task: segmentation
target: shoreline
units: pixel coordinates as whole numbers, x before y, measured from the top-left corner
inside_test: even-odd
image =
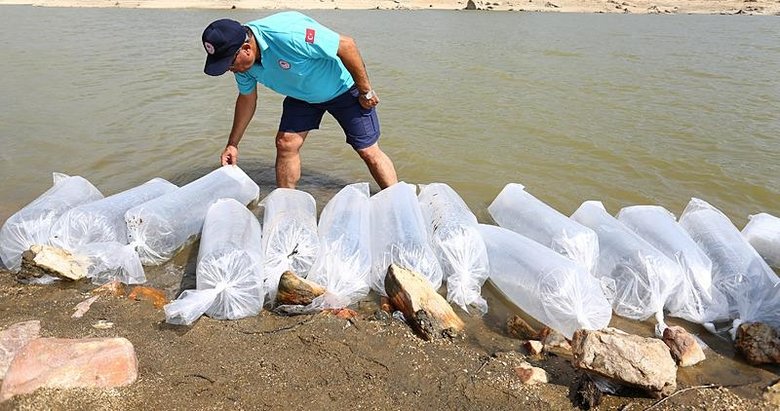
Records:
[[[78,0],[39,0],[35,1],[13,0],[0,0],[0,5],[24,5],[36,7],[81,8],[128,8],[151,9],[203,9],[274,10],[326,10],[330,9],[343,10],[462,10],[493,11],[576,13],[664,14],[751,15],[780,15],[780,0],[693,0],[689,1],[673,0],[270,0]]]

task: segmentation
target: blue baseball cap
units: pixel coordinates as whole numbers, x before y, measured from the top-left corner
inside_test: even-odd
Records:
[[[224,74],[228,69],[232,62],[235,55],[245,41],[247,36],[246,30],[239,22],[229,19],[221,19],[213,22],[206,27],[202,35],[203,45],[207,53],[207,55],[204,71],[207,75],[216,76]]]

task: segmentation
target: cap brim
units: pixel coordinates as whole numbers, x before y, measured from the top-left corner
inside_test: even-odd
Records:
[[[211,58],[214,56],[210,55],[207,57],[204,69],[204,73],[211,76],[219,76],[227,72],[232,62],[233,56],[231,55],[219,58]]]

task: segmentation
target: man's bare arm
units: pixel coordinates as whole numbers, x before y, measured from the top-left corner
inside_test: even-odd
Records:
[[[249,94],[239,94],[236,100],[233,123],[227,144],[221,156],[221,161],[222,165],[233,164],[237,164],[238,160],[238,145],[244,134],[247,127],[255,112],[257,103],[257,88]]]

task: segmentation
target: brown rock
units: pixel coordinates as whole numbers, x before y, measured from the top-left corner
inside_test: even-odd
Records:
[[[305,306],[311,304],[314,299],[325,293],[326,289],[315,283],[302,278],[291,271],[285,271],[280,278],[276,300],[276,305],[298,305]]]
[[[323,310],[334,315],[338,318],[346,320],[356,319],[360,315],[355,311],[348,308],[342,308],[338,309],[329,309]]]
[[[646,338],[629,334],[613,328],[606,328],[598,331],[580,329],[576,331],[572,340],[573,357],[572,364],[576,367],[602,376],[622,384],[641,388],[657,398],[668,396],[676,390],[676,382],[677,366],[666,345],[663,341],[653,338]]]
[[[45,275],[49,275],[61,278],[67,280],[76,281],[85,278],[87,274],[89,265],[89,260],[75,256],[69,252],[60,248],[46,245],[40,245],[36,244],[31,246],[29,250],[23,252],[20,272],[16,276],[21,279],[39,278]]]
[[[128,296],[129,299],[137,301],[148,301],[152,303],[154,307],[160,309],[169,302],[162,290],[155,288],[143,286],[137,286],[133,288]]]
[[[507,319],[506,325],[509,336],[522,340],[533,340],[538,338],[538,332],[521,317],[517,315],[513,315]]]
[[[39,337],[40,331],[40,321],[35,320],[23,322],[13,324],[0,333],[0,380],[4,379],[9,366],[17,353],[32,340]]]
[[[380,298],[380,309],[385,312],[391,314],[394,310],[394,309],[388,297],[382,296]]]
[[[428,280],[419,274],[392,264],[388,269],[385,281],[385,290],[394,307],[401,311],[407,322],[418,335],[427,340],[443,336],[448,337],[458,333],[463,329],[464,324],[444,298],[436,292]]]
[[[705,356],[703,350],[694,337],[683,328],[678,326],[672,326],[665,329],[663,335],[663,341],[669,348],[672,356],[680,367],[685,367],[694,365],[704,360]]]
[[[762,323],[742,323],[737,330],[735,344],[736,349],[744,355],[748,362],[755,365],[767,363],[780,363],[780,337],[776,331],[771,327]]]
[[[545,370],[537,367],[533,367],[530,363],[524,362],[518,366],[514,369],[516,374],[520,379],[523,384],[531,385],[541,383],[548,383],[548,378],[547,374]]]
[[[0,391],[0,402],[19,394],[29,393],[41,387],[62,388],[89,387],[94,388],[107,388],[128,385],[137,380],[137,361],[132,344],[124,338],[99,338],[77,339],[40,338],[32,341],[19,352],[12,362]]]
[[[102,285],[102,286],[96,288],[91,291],[93,294],[107,296],[119,297],[123,297],[126,292],[125,285],[120,282],[115,280]]]

